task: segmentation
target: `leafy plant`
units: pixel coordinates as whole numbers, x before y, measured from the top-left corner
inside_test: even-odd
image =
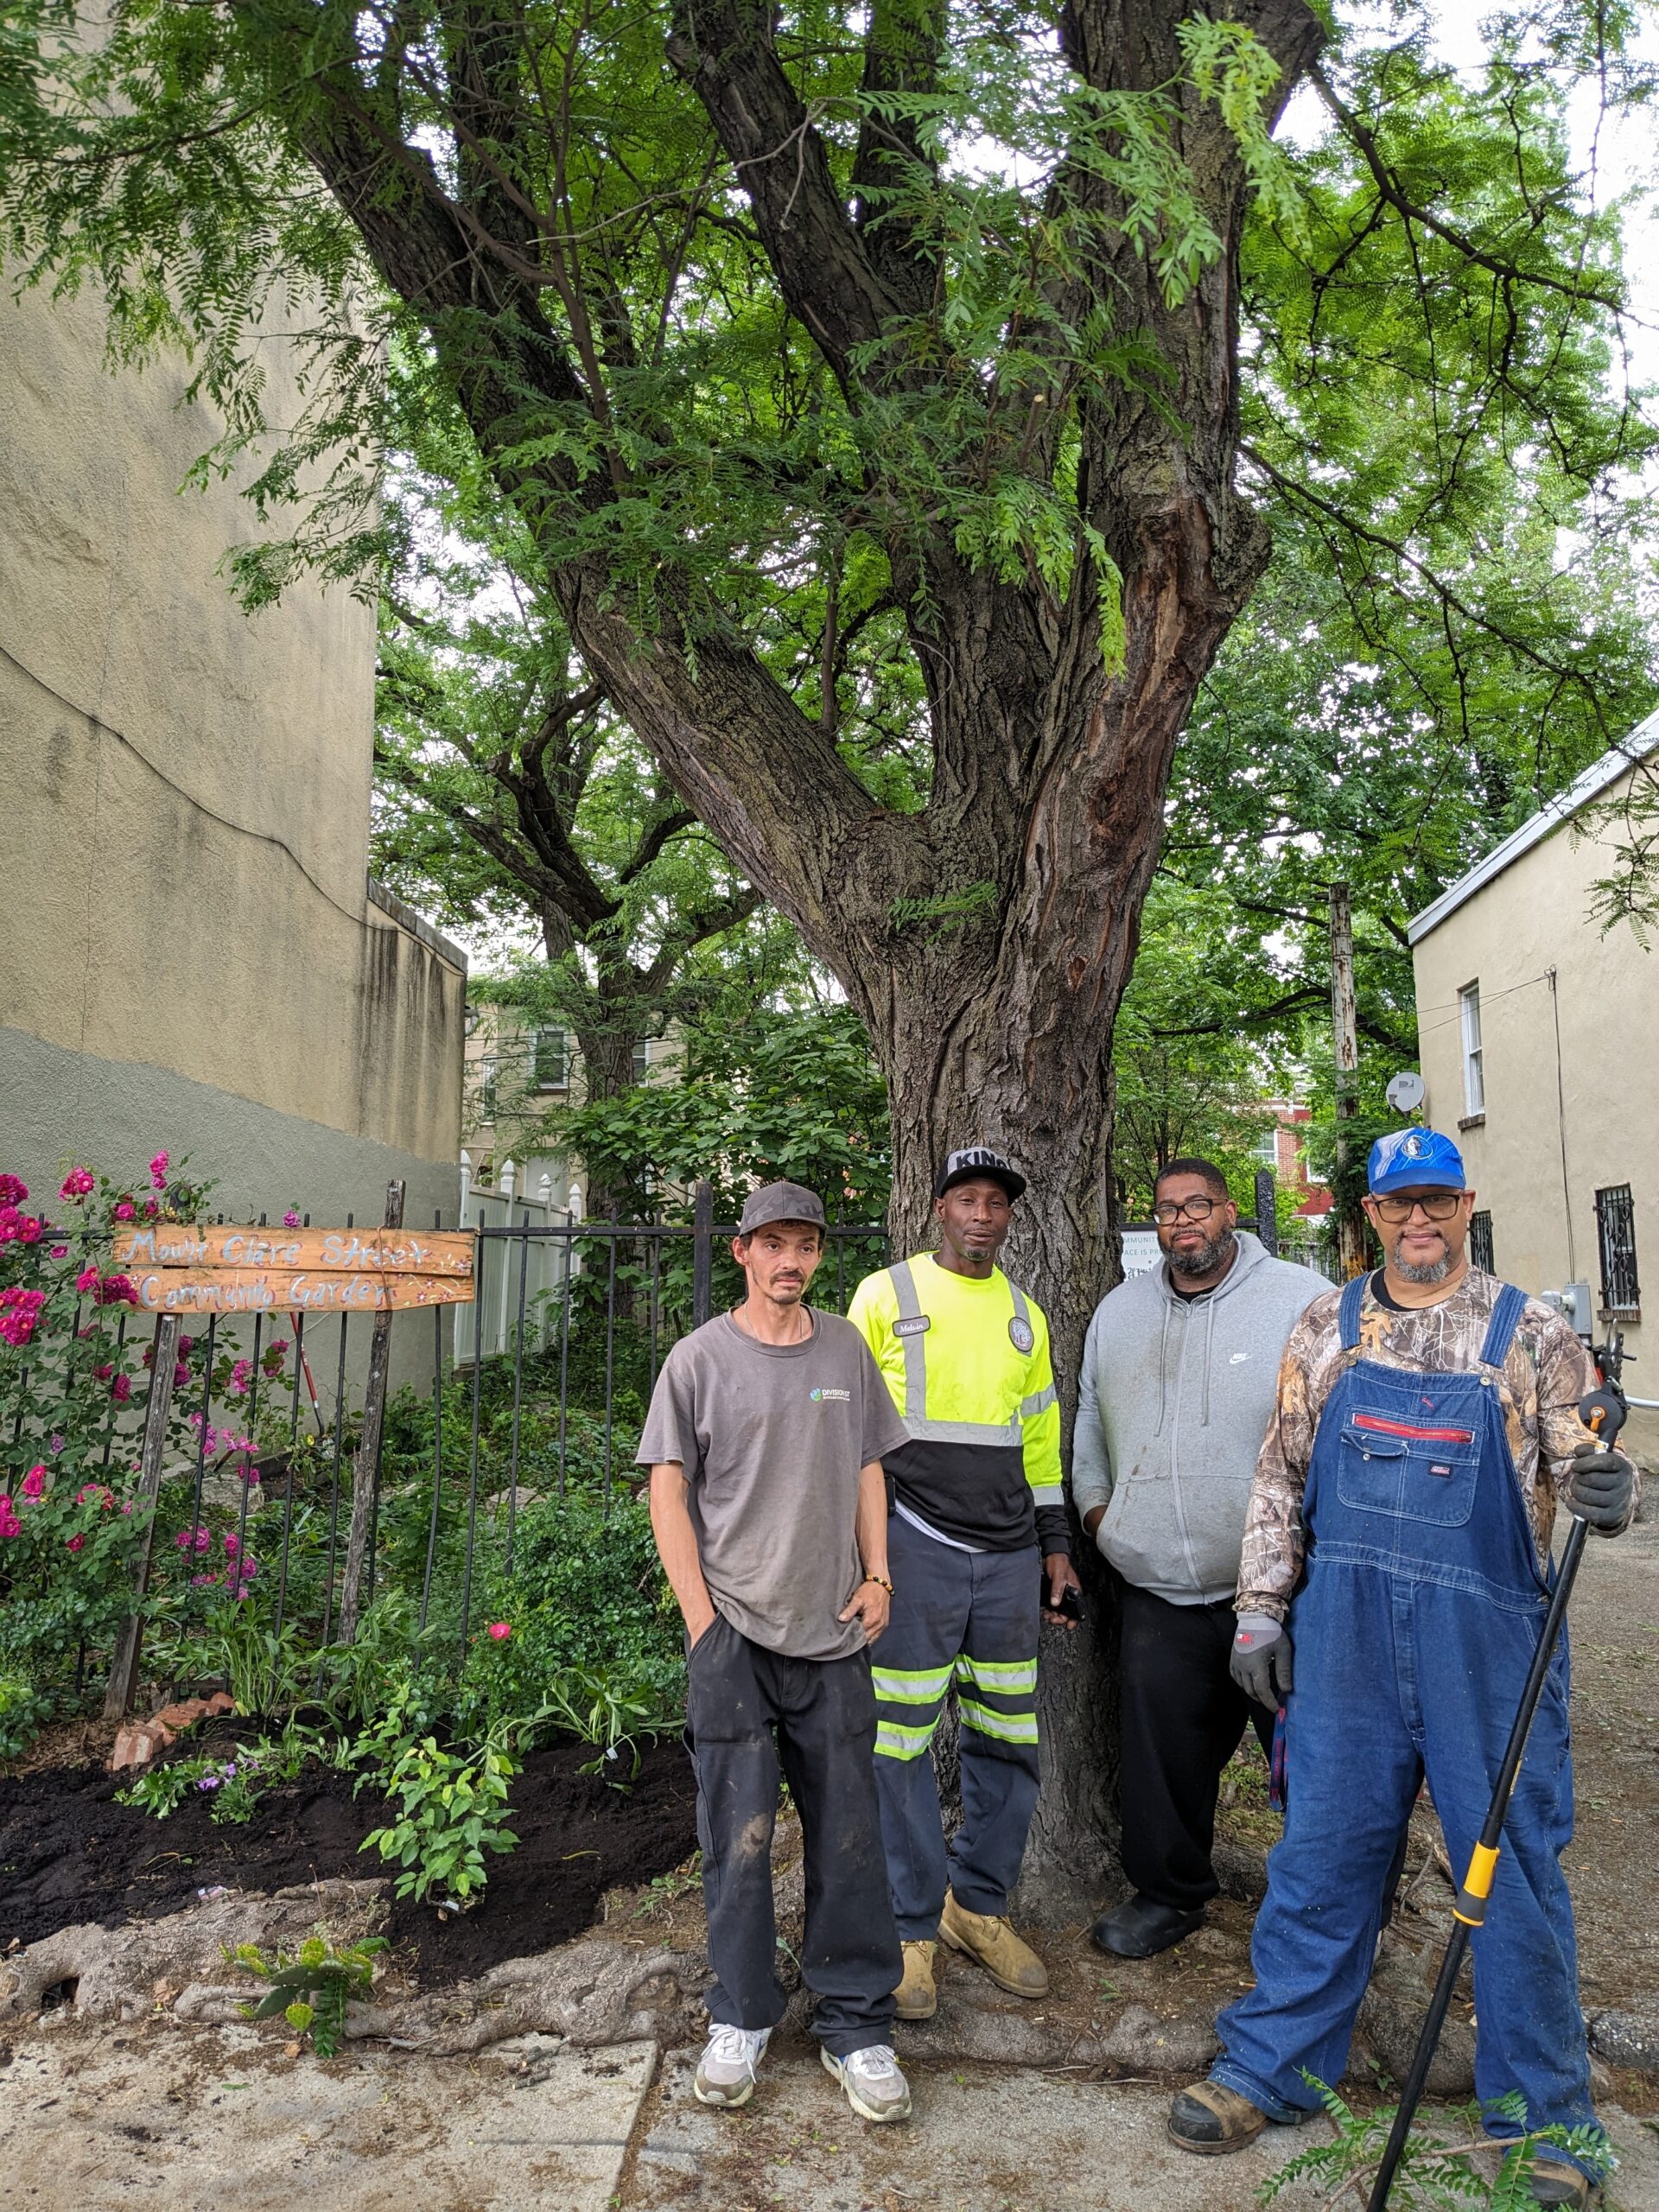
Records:
[[[351,1999],[366,1996],[372,1988],[378,1955],[387,1948],[384,1937],[365,1937],[339,1949],[321,1932],[302,1942],[296,1957],[289,1959],[279,1949],[268,1957],[257,1944],[246,1943],[226,1951],[227,1960],[270,1983],[269,1992],[257,2003],[241,2007],[245,2017],[257,2021],[282,2015],[297,2035],[309,2034],[319,2056],[335,2056],[344,2029],[346,2007]]]
[[[1615,2163],[1605,2137],[1598,2128],[1548,2126],[1529,2132],[1524,2099],[1516,2093],[1484,2109],[1478,2103],[1459,2108],[1451,2116],[1464,2121],[1464,2139],[1455,2142],[1421,2126],[1409,2133],[1390,2201],[1426,2212],[1467,2212],[1478,2206],[1489,2212],[1529,2212],[1535,2202],[1529,2183],[1540,2145],[1559,2150],[1603,2178]],[[1288,2185],[1307,2177],[1318,2183],[1327,2208],[1351,2201],[1363,2205],[1374,2183],[1395,2118],[1396,2107],[1357,2116],[1336,2092],[1308,2075],[1336,2129],[1336,2139],[1300,2153],[1261,2184],[1256,2195],[1262,2203],[1273,2202]],[[1502,2144],[1482,2131],[1483,2113],[1513,2122],[1519,2133]],[[1490,2179],[1476,2162],[1501,2152],[1501,2162]]]
[[[148,1768],[125,1789],[116,1794],[118,1802],[137,1806],[162,1819],[174,1814],[194,1791],[213,1796],[209,1815],[216,1824],[244,1824],[252,1816],[259,1795],[283,1775],[270,1770],[264,1746],[248,1750],[238,1749],[230,1758],[209,1752]]]
[[[17,1675],[0,1675],[0,1763],[20,1758],[50,1717],[53,1707],[52,1697],[36,1689],[29,1681]]]
[[[397,1801],[399,1816],[391,1825],[372,1831],[359,1848],[378,1848],[383,1859],[400,1865],[397,1894],[423,1901],[436,1887],[466,1908],[477,1901],[488,1878],[483,1853],[507,1852],[519,1840],[503,1819],[511,1782],[519,1769],[493,1743],[469,1757],[446,1751],[429,1735],[404,1743],[391,1767],[386,1794]]]
[[[524,1726],[526,1732],[547,1718],[598,1750],[598,1754],[582,1771],[603,1775],[621,1785],[624,1776],[606,1770],[627,1753],[627,1782],[637,1777],[641,1759],[638,1738],[653,1738],[678,1726],[677,1717],[665,1713],[649,1684],[622,1669],[570,1667],[554,1677],[546,1688],[543,1707]]]

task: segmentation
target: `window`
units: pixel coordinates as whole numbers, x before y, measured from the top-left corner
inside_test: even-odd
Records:
[[[1472,1266],[1490,1274],[1496,1274],[1492,1229],[1492,1218],[1490,1211],[1478,1211],[1471,1216],[1469,1243],[1469,1259]]]
[[[568,1080],[567,1042],[565,1031],[561,1027],[541,1027],[533,1033],[533,1077],[535,1088],[539,1090],[565,1089]]]
[[[480,1057],[477,1062],[476,1103],[479,1117],[485,1122],[493,1122],[496,1111],[497,1060],[494,1054]]]
[[[1278,1166],[1278,1129],[1275,1125],[1262,1131],[1252,1148],[1250,1157],[1257,1165],[1276,1171]]]
[[[1608,1313],[1633,1314],[1640,1309],[1631,1187],[1625,1185],[1599,1189],[1594,1195],[1601,1269],[1602,1306]]]
[[[642,1084],[647,1081],[651,1061],[651,1039],[642,1039],[635,1042],[632,1048],[632,1078],[635,1084]]]
[[[1463,1046],[1465,1109],[1466,1116],[1484,1116],[1485,1109],[1479,991],[1478,982],[1471,982],[1459,992]]]

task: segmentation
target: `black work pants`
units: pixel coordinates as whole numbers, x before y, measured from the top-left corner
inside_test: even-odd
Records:
[[[1233,1682],[1229,1662],[1237,1623],[1232,1603],[1174,1605],[1115,1576],[1120,1603],[1120,1776],[1122,1863],[1136,1891],[1173,1909],[1195,1910],[1219,1891],[1211,1859],[1220,1777],[1249,1724],[1270,1755],[1274,1718]]]
[[[781,1770],[801,1819],[804,1845],[805,1921],[800,1962],[804,1981],[817,1999],[813,2032],[838,2057],[888,2041],[903,1962],[888,1894],[874,1764],[876,1714],[868,1652],[826,1662],[790,1657],[755,1644],[719,1616],[690,1654],[686,1740],[698,1782],[697,1819],[711,1964],[716,1979],[707,2001],[714,2022],[753,2030],[773,2027],[783,2016],[787,1997],[777,1976],[771,1849]]]

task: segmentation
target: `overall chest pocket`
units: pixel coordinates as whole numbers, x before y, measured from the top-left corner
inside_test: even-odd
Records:
[[[1421,1523],[1450,1528],[1465,1525],[1472,1514],[1480,1455],[1479,1424],[1457,1416],[1421,1423],[1379,1412],[1358,1411],[1349,1415],[1342,1429],[1338,1489],[1342,1502],[1350,1508]]]

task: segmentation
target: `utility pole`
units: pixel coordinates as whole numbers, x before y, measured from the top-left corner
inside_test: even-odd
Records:
[[[1329,918],[1335,1064],[1336,1163],[1339,1190],[1344,1186],[1352,1154],[1351,1124],[1358,1114],[1358,1059],[1354,978],[1351,904],[1349,885],[1338,881],[1329,887]],[[1344,1201],[1340,1205],[1338,1222],[1338,1257],[1344,1281],[1363,1273],[1366,1262],[1363,1215],[1357,1204]]]

